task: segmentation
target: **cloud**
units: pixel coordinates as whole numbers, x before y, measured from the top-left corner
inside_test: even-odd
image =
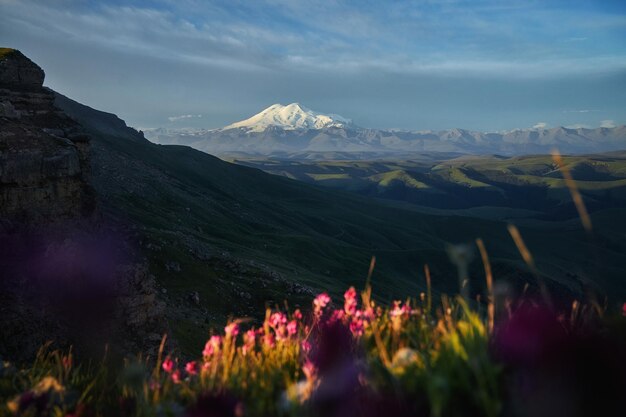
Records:
[[[182,120],[196,118],[202,118],[202,115],[198,114],[199,115],[185,114],[187,115],[172,116],[168,117],[168,120],[171,122],[176,122]]]
[[[624,16],[609,16],[599,13],[587,12],[584,19],[595,23],[594,27],[572,31],[558,28],[580,26],[580,13],[564,8],[559,16],[562,25],[553,25],[554,15],[539,6],[503,6],[499,1],[485,1],[473,6],[471,2],[438,5],[371,2],[366,9],[354,1],[337,2],[269,0],[252,2],[228,1],[200,2],[192,0],[149,2],[119,2],[115,6],[100,1],[81,7],[82,2],[61,1],[41,3],[30,0],[14,1],[0,0],[4,4],[0,24],[9,32],[18,26],[42,37],[54,37],[158,58],[246,71],[270,71],[281,68],[303,71],[386,71],[392,73],[473,75],[519,78],[598,73],[626,70],[626,56],[610,46],[605,46],[596,52],[576,43],[562,49],[552,46],[551,39],[584,39],[588,30],[606,37],[604,45],[615,43],[607,29],[624,23]],[[514,12],[521,15],[520,21],[533,22],[534,31],[520,30],[505,16]],[[311,16],[325,16],[321,19],[312,19]]]
[[[610,120],[606,119],[608,120],[602,120],[600,124],[600,127],[605,128],[612,128],[616,127],[616,122],[615,124],[614,120]]]
[[[569,129],[591,129],[591,127],[590,125],[577,123],[577,124],[568,125],[564,126]]]
[[[538,122],[540,123],[536,123],[533,127],[533,129],[546,129],[549,125],[545,122]]]

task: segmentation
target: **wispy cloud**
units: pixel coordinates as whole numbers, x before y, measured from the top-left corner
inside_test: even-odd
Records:
[[[0,0],[0,41],[24,48],[48,70],[47,84],[111,111],[125,111],[137,119],[129,121],[143,126],[160,124],[172,118],[202,113],[204,117],[173,120],[217,127],[239,119],[275,101],[300,101],[321,111],[336,111],[372,127],[394,126],[412,129],[436,129],[456,126],[489,129],[508,129],[512,126],[530,126],[538,120],[549,120],[552,125],[582,123],[596,126],[599,118],[614,118],[624,113],[626,78],[626,11],[622,8],[608,10],[604,2],[573,2],[562,0],[515,2],[496,0],[397,1],[389,0],[90,0]]]
[[[120,1],[114,6],[104,2],[94,2],[87,6],[75,1],[46,2],[0,0],[4,5],[0,21],[7,28],[23,25],[43,36],[52,36],[155,57],[241,70],[270,70],[287,67],[297,70],[369,71],[374,70],[409,73],[496,75],[507,77],[537,77],[581,73],[603,73],[626,69],[626,51],[614,29],[626,27],[626,18],[599,12],[582,14],[573,8],[561,7],[559,17],[561,24],[554,26],[554,15],[536,3],[526,6],[504,6],[498,1],[440,3],[422,2],[371,2],[365,7],[359,2],[261,0],[257,2],[231,1],[200,2],[191,0],[172,2],[165,0],[137,3]],[[594,21],[594,34],[598,39],[593,48],[581,45],[590,31],[582,21]],[[554,41],[567,38],[573,45],[559,47]]]
[[[614,120],[602,120],[600,124],[600,127],[607,128],[612,128],[616,127],[616,124]]]
[[[539,129],[539,130],[548,128],[549,125],[545,122],[538,122],[540,123],[536,123],[533,127],[533,129]]]
[[[172,116],[168,117],[169,122],[176,122],[187,119],[200,118],[202,118],[202,115],[200,114],[195,115],[191,114],[185,114],[187,115]]]

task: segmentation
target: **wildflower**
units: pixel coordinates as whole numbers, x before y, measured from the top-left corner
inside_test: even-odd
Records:
[[[398,317],[402,316],[404,314],[404,310],[402,306],[401,305],[401,301],[394,301],[393,303],[393,307],[390,311],[389,313],[392,319]]]
[[[181,374],[180,370],[174,370],[176,371],[172,372],[171,377],[172,381],[176,384],[178,384],[182,381]]]
[[[253,350],[255,346],[256,342],[256,333],[254,329],[250,329],[244,333],[244,344],[242,347],[242,351],[244,355]]]
[[[314,363],[309,360],[308,360],[303,364],[302,368],[304,375],[305,373],[306,378],[310,380],[314,379],[317,375],[317,369]]]
[[[301,342],[301,350],[306,354],[308,354],[311,350],[312,347],[310,343],[306,340],[305,340]]]
[[[353,334],[355,337],[359,337],[363,335],[364,331],[364,321],[361,319],[354,318],[350,323],[350,329]]]
[[[326,293],[321,293],[315,298],[313,302],[314,308],[314,312],[316,316],[321,316],[322,313],[324,309],[331,301],[331,300],[330,296]]]
[[[185,369],[188,374],[191,375],[196,375],[198,372],[198,365],[196,361],[190,361],[185,365]]]
[[[291,336],[295,335],[297,333],[298,325],[297,321],[293,320],[288,323],[286,328],[287,330],[288,335]]]
[[[170,373],[173,371],[175,365],[173,360],[168,356],[163,362],[162,364],[162,368],[165,372]]]
[[[335,310],[334,310],[329,320],[329,322],[333,322],[342,321],[344,316],[344,311],[342,310],[337,309]]]
[[[275,338],[273,334],[272,333],[268,333],[263,336],[263,342],[265,346],[269,348],[273,348],[275,345]]]
[[[214,354],[219,352],[222,340],[221,336],[214,335],[209,339],[205,345],[203,352],[203,355],[206,359]]]
[[[233,322],[227,325],[224,330],[226,335],[226,337],[230,337],[235,338],[239,333],[239,328],[238,324]]]
[[[293,318],[296,320],[302,320],[303,316],[300,310],[301,309],[296,309],[293,314]]]
[[[270,326],[271,326],[276,329],[277,328],[287,323],[287,319],[286,315],[280,312],[274,312],[270,317],[269,322]]]
[[[344,306],[345,313],[349,315],[355,315],[357,308],[357,293],[354,287],[350,287],[344,294],[345,301]]]

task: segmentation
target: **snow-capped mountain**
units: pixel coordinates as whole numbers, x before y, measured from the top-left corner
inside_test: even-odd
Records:
[[[511,155],[548,153],[556,148],[565,153],[587,153],[626,150],[626,126],[590,129],[582,128],[571,129],[562,127],[550,128],[541,127],[489,133],[458,129],[439,131],[410,131],[367,129],[356,126],[348,119],[337,115],[317,113],[296,103],[285,106],[276,104],[247,119],[215,130],[185,130],[151,129],[145,132],[146,137],[155,143],[187,145],[211,154],[224,155],[239,153],[267,155],[275,153],[325,152],[358,153],[390,153],[399,154],[433,152],[446,152],[470,154],[496,154]]]
[[[298,103],[292,103],[286,106],[279,104],[275,104],[269,107],[257,114],[245,120],[243,120],[229,125],[219,130],[242,129],[248,132],[260,132],[264,131],[269,127],[276,127],[285,130],[316,129],[320,129],[330,127],[346,127],[352,125],[352,121],[336,114],[327,114],[319,113],[302,106]]]

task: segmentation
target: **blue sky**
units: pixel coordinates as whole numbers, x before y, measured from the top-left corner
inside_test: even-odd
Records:
[[[440,129],[458,127],[482,130],[498,130],[532,126],[538,124],[593,127],[626,123],[626,2],[620,0],[576,1],[435,0],[401,1],[232,0],[216,1],[184,0],[129,1],[47,0],[0,0],[0,45],[18,48],[46,69],[46,85],[92,107],[113,112],[137,127],[219,127],[249,116],[274,103],[298,102],[317,111],[340,114],[367,128]]]

